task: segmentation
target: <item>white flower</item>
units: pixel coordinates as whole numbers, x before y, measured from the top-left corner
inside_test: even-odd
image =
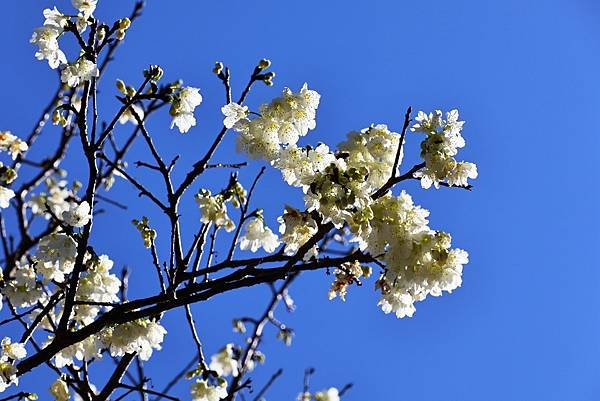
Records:
[[[77,244],[71,237],[65,234],[58,233],[54,233],[42,238],[39,243],[35,257],[36,261],[35,267],[38,273],[42,274],[46,281],[55,280],[59,282],[63,282],[66,274],[70,273],[73,269],[75,260],[77,253]]]
[[[86,200],[78,204],[75,202],[71,202],[68,210],[64,211],[61,216],[64,222],[73,227],[82,227],[86,225],[89,221],[91,217],[90,205]]]
[[[466,162],[458,162],[453,170],[449,171],[447,176],[448,180],[448,184],[452,186],[468,186],[468,178],[473,179],[477,178],[478,174],[476,165],[474,163]]]
[[[100,255],[102,256],[89,258],[86,263],[86,268],[80,279],[77,289],[76,298],[77,301],[83,301],[103,303],[116,303],[119,301],[118,292],[120,291],[121,283],[120,279],[115,275],[110,273],[113,263],[106,255]],[[74,312],[74,319],[86,325],[91,323],[97,315],[101,308],[110,309],[110,307],[103,307],[96,305],[88,305],[83,304],[75,306]]]
[[[285,255],[294,255],[299,249],[303,245],[318,232],[318,226],[315,220],[307,213],[303,213],[296,209],[286,205],[284,214],[277,219],[280,224],[279,231],[281,235],[281,241],[286,244],[284,250]],[[318,252],[316,244],[307,252],[304,258],[309,259],[313,256],[317,256]]]
[[[10,204],[10,200],[15,196],[15,193],[11,189],[0,186],[0,208],[8,208]]]
[[[97,335],[93,335],[88,337],[82,341],[65,348],[55,355],[54,359],[56,367],[61,368],[68,365],[73,365],[75,359],[81,361],[89,361],[93,359],[98,359],[102,358],[102,349],[106,347],[106,346]],[[52,340],[51,336],[47,341],[49,344]]]
[[[9,337],[4,337],[0,343],[2,355],[14,360],[19,360],[25,358],[27,354],[24,344],[20,343],[13,343]]]
[[[64,68],[61,73],[61,81],[72,87],[77,87],[80,83],[88,81],[93,77],[99,77],[99,71],[95,63],[82,57],[78,59],[78,60]]]
[[[247,116],[248,112],[248,106],[241,106],[234,102],[232,102],[220,108],[222,112],[226,117],[223,122],[225,127],[229,129],[234,127],[237,122],[243,119]]]
[[[195,197],[196,202],[199,204],[201,215],[201,221],[204,223],[213,223],[219,228],[223,227],[228,232],[232,231],[235,227],[233,220],[228,216],[226,203],[222,195],[218,194],[212,197],[210,191],[206,190],[201,190]]]
[[[154,349],[160,350],[163,339],[167,331],[159,324],[149,319],[145,318],[130,322],[121,324],[107,330],[103,334],[103,340],[109,347],[111,356],[122,356],[128,353],[137,352],[141,360],[147,361],[151,356]]]
[[[72,0],[72,5],[87,18],[92,15],[92,14],[95,10],[97,5],[97,0]]]
[[[188,132],[191,127],[196,125],[196,120],[193,114],[196,107],[201,104],[202,98],[198,88],[188,87],[182,87],[179,91],[173,98],[170,110],[170,115],[172,116],[171,129],[176,125],[182,134]]]
[[[40,47],[34,56],[39,60],[47,59],[49,66],[53,69],[55,69],[62,64],[66,64],[67,62],[65,54],[59,49],[58,38],[62,32],[62,29],[51,25],[40,27],[35,29],[29,42]]]
[[[211,362],[209,366],[210,370],[216,371],[219,376],[227,376],[231,375],[236,376],[238,375],[238,361],[233,358],[233,344],[229,343],[224,346],[219,352],[211,357]]]
[[[289,88],[284,89],[281,97],[274,99],[271,103],[260,105],[260,116],[252,119],[245,118],[238,121],[233,127],[240,134],[237,139],[237,145],[238,151],[244,152],[251,158],[263,158],[269,161],[276,160],[282,145],[294,145],[300,137],[306,135],[309,130],[314,129],[316,125],[315,118],[320,96],[316,91],[309,90],[305,83],[300,92],[294,93]]]
[[[65,28],[70,17],[63,15],[55,6],[53,9],[46,9],[42,12],[45,18],[44,26],[49,26],[54,27],[60,30]]]
[[[247,222],[245,234],[240,239],[240,248],[243,250],[249,250],[252,252],[256,252],[261,247],[267,252],[271,253],[279,246],[280,242],[276,234],[273,233],[271,229],[266,226],[262,218],[255,218],[248,223]]]
[[[136,125],[138,124],[137,120],[133,112],[135,112],[142,121],[143,121],[144,117],[144,110],[139,106],[135,104],[133,104],[123,112],[118,120],[120,124],[125,124],[128,122],[130,122]]]
[[[36,214],[43,214],[46,219],[50,219],[50,214],[47,213],[48,207],[55,216],[62,216],[63,212],[68,210],[70,206],[70,203],[67,199],[74,197],[74,192],[67,188],[66,189],[67,181],[63,180],[58,180],[53,177],[49,177],[45,183],[48,189],[48,193],[42,192],[31,197],[27,204],[32,209],[32,213]]]
[[[291,185],[302,187],[306,190],[313,181],[316,174],[324,171],[327,166],[336,161],[335,155],[330,151],[328,146],[324,144],[319,144],[315,149],[308,147],[305,148],[292,145],[280,151],[278,159],[273,162],[273,165],[281,171],[286,182]]]
[[[337,388],[331,387],[332,388],[315,393],[314,397],[316,401],[340,401],[339,392]]]
[[[59,378],[50,385],[49,391],[56,401],[68,401],[70,397],[69,389],[66,382],[59,377]]]
[[[215,386],[209,385],[207,381],[198,379],[193,383],[191,385],[191,391],[192,401],[219,401],[227,397],[228,393],[226,387],[226,382],[223,380]]]
[[[6,285],[2,288],[2,292],[9,300],[12,304],[18,307],[28,307],[36,304],[38,301],[45,302],[46,296],[41,284],[36,280],[36,273],[34,269],[31,265],[18,263],[16,269],[14,269],[12,277],[6,281]]]
[[[0,131],[0,151],[5,151],[9,152],[14,161],[18,155],[28,150],[28,146],[26,142],[23,141],[9,131]]]

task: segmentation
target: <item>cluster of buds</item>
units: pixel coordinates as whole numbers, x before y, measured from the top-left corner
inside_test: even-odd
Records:
[[[160,80],[162,77],[164,73],[163,69],[159,66],[157,65],[150,65],[148,69],[144,70],[144,76],[145,78],[155,82]]]
[[[116,22],[117,28],[116,34],[115,36],[117,40],[123,40],[125,37],[126,30],[131,26],[131,22],[129,18],[124,18],[122,19],[121,19]]]
[[[255,69],[255,76],[256,80],[262,80],[266,85],[271,86],[273,85],[273,79],[276,74],[272,71],[265,73],[261,72],[267,69],[271,66],[271,61],[267,59],[261,59],[257,65]]]
[[[292,329],[289,328],[284,326],[279,330],[277,335],[277,339],[282,340],[286,346],[291,346],[292,341],[294,333]]]
[[[136,89],[131,86],[125,84],[125,82],[120,79],[116,79],[116,86],[119,91],[125,96],[131,98],[135,96],[137,92]]]
[[[137,228],[140,233],[144,243],[145,248],[150,248],[154,242],[157,235],[156,231],[149,226],[149,221],[147,217],[143,216],[141,221],[136,219],[132,220],[132,224]]]

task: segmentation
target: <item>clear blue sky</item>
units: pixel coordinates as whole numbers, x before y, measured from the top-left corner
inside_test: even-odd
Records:
[[[415,182],[405,185],[418,203],[431,210],[431,226],[452,232],[454,244],[469,251],[471,263],[465,267],[463,287],[452,294],[418,304],[415,318],[399,320],[380,311],[371,284],[351,290],[346,303],[326,301],[330,278],[321,273],[306,274],[291,289],[299,309],[291,315],[281,310],[278,316],[297,331],[293,348],[287,349],[269,333],[264,348],[268,363],[256,371],[255,382],[259,387],[277,368],[285,368],[284,376],[273,387],[268,400],[293,400],[301,389],[303,368],[315,366],[314,389],[354,382],[347,401],[432,400],[597,400],[600,393],[600,303],[598,153],[599,146],[597,116],[600,109],[600,4],[594,0],[414,1],[241,1],[150,1],[142,19],[130,30],[112,68],[103,81],[103,111],[115,111],[113,82],[117,76],[135,84],[143,68],[152,62],[163,66],[166,79],[183,78],[187,84],[200,87],[205,99],[197,114],[198,124],[186,137],[168,129],[166,111],[149,125],[166,157],[182,152],[177,178],[201,155],[221,124],[222,88],[210,71],[215,61],[222,60],[232,68],[234,90],[239,91],[257,59],[269,57],[277,74],[275,87],[252,91],[251,106],[275,97],[284,85],[297,89],[306,81],[322,94],[316,129],[306,141],[338,144],[348,131],[384,122],[399,131],[406,106],[424,110],[458,108],[466,121],[464,159],[478,163],[480,176],[472,192],[445,189],[422,191]],[[42,9],[51,5],[67,11],[70,1],[2,1],[0,11],[4,17],[0,26],[1,128],[25,135],[49,97],[57,78],[44,62],[33,60],[34,48],[27,43],[33,28],[42,23]],[[150,260],[129,221],[144,214],[159,217],[121,181],[111,196],[134,207],[124,212],[105,206],[113,214],[99,217],[95,248],[110,255],[117,266],[131,266],[133,293],[153,284]],[[242,339],[229,331],[233,310],[244,315],[261,310],[270,290],[265,288],[231,294],[193,307],[208,354],[228,342]],[[159,390],[178,363],[185,363],[194,350],[181,310],[166,320],[169,332],[162,350],[147,368]],[[270,171],[262,182],[254,205],[263,206],[272,227],[285,202],[300,205],[301,193],[280,183],[278,172]],[[99,0],[99,17],[118,18],[129,12],[131,1]],[[190,201],[182,210],[186,232],[192,233],[198,223],[198,210]],[[241,161],[228,140],[216,159],[223,161]],[[22,383],[45,387],[50,379],[40,369]],[[416,161],[419,138],[410,136],[406,163]],[[249,180],[262,165],[253,162],[240,175]],[[193,185],[219,188],[215,175]],[[178,387],[176,393],[186,399],[187,383]],[[77,161],[71,161],[71,175],[77,175]],[[142,147],[135,148],[130,163],[136,160]]]

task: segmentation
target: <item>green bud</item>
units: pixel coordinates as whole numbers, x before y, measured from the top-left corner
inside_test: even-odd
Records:
[[[222,71],[224,67],[223,63],[221,62],[216,62],[214,67],[212,71],[213,71],[214,74],[219,75]]]
[[[131,23],[130,19],[128,18],[123,18],[118,21],[118,25],[120,30],[126,30],[130,27]]]
[[[116,82],[116,86],[117,88],[122,94],[127,95],[127,87],[124,82],[120,79],[117,79]]]
[[[269,72],[265,74],[264,73],[263,79],[262,79],[265,84],[269,86],[272,86],[273,84],[273,78],[274,78],[276,74],[273,72]]]
[[[150,65],[149,69],[145,70],[144,71],[144,77],[149,79],[153,81],[157,81],[161,79],[164,73],[161,67],[157,65]]]
[[[259,70],[263,70],[269,68],[271,64],[271,61],[263,58],[263,59],[260,60],[257,66],[257,67]]]
[[[136,91],[133,87],[129,86],[127,86],[126,89],[126,95],[130,97],[134,97],[135,96],[137,92]]]

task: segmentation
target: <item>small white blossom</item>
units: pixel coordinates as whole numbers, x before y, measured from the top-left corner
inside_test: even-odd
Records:
[[[2,292],[8,299],[11,303],[17,307],[28,307],[34,305],[38,302],[45,302],[46,296],[41,284],[37,279],[35,270],[31,265],[18,263],[14,270],[11,278],[6,280],[6,285],[2,288]]]
[[[318,232],[318,226],[315,220],[307,213],[303,213],[296,209],[286,205],[284,214],[277,219],[280,224],[279,231],[281,235],[281,240],[285,245],[284,251],[286,255],[294,255],[299,249],[303,245]],[[307,260],[318,254],[318,249],[316,245],[307,252],[304,258]]]
[[[74,192],[66,187],[68,182],[65,180],[59,180],[54,177],[49,177],[45,182],[48,192],[41,192],[31,197],[27,204],[35,215],[43,215],[47,219],[51,218],[49,213],[47,213],[48,209],[56,216],[62,216],[63,212],[69,210],[70,204],[69,199],[74,197]]]
[[[64,222],[73,227],[82,227],[86,225],[89,221],[91,217],[91,212],[89,203],[86,200],[78,204],[75,202],[71,202],[68,210],[64,211],[61,216]]]
[[[202,97],[198,88],[190,87],[182,87],[173,98],[170,110],[170,115],[172,116],[171,129],[176,125],[182,134],[188,132],[191,127],[196,125],[196,120],[193,114],[196,107],[202,103]]]
[[[118,325],[105,331],[103,335],[103,340],[109,347],[111,356],[122,356],[128,353],[137,352],[141,360],[147,361],[151,356],[154,349],[160,350],[163,339],[167,331],[159,324],[146,318]]]
[[[55,6],[53,9],[46,9],[42,12],[45,18],[44,26],[49,26],[57,28],[59,31],[65,28],[69,19],[69,17],[60,12]]]
[[[233,348],[233,344],[229,343],[224,346],[219,352],[211,357],[211,362],[208,369],[215,371],[220,376],[227,376],[231,375],[236,376],[238,375],[238,361],[234,359]]]
[[[10,200],[15,196],[15,192],[8,188],[6,188],[0,185],[0,208],[8,208],[10,204]]]
[[[280,243],[277,235],[273,233],[271,229],[265,225],[262,218],[255,218],[246,224],[246,230],[244,234],[240,239],[240,248],[243,250],[250,250],[251,252],[255,252],[262,247],[265,251],[270,253],[274,251]]]
[[[63,282],[66,274],[70,273],[74,269],[75,258],[77,254],[77,244],[71,237],[65,234],[55,233],[44,237],[40,240],[37,251],[35,255],[36,262],[35,267],[38,273],[42,274],[46,281],[55,280],[59,282]]]
[[[222,113],[225,115],[224,126],[229,129],[234,127],[237,122],[243,119],[247,116],[248,112],[248,106],[242,106],[234,102],[231,102],[221,108]]]
[[[14,161],[18,155],[28,150],[28,146],[26,142],[23,141],[9,131],[0,131],[0,151],[5,151],[9,152]]]
[[[35,29],[29,42],[40,47],[34,56],[39,60],[47,59],[50,68],[54,69],[58,68],[61,64],[66,64],[67,60],[65,55],[59,47],[58,38],[63,30],[52,25],[49,25],[41,27]]]
[[[315,393],[314,397],[316,401],[340,401],[339,392],[337,388],[331,387],[332,388]]]
[[[4,337],[1,342],[0,345],[2,353],[2,357],[6,356],[7,357],[14,360],[19,360],[25,358],[27,354],[24,344],[20,343],[13,343],[9,337]]]
[[[85,18],[89,18],[92,15],[96,8],[97,4],[97,0],[72,0],[72,4],[74,8],[75,8],[85,16]]]
[[[226,382],[223,380],[215,386],[209,385],[206,380],[198,380],[191,384],[191,391],[192,401],[219,401],[227,397],[228,393],[226,387]]]
[[[99,77],[99,71],[95,63],[81,56],[78,60],[64,68],[61,73],[61,81],[72,87],[77,87],[81,83],[88,81],[93,77]]]

